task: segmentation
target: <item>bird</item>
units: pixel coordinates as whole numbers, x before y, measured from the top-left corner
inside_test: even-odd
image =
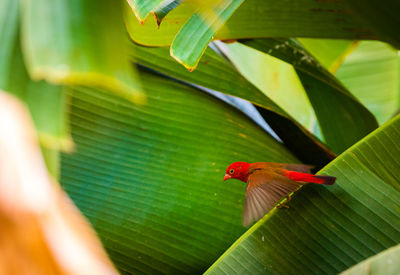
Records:
[[[280,202],[286,197],[288,202],[290,198],[289,195],[297,190],[303,185],[310,183],[329,185],[334,185],[336,178],[331,176],[310,174],[313,166],[302,164],[292,164],[268,162],[257,162],[253,163],[241,162],[236,162],[229,165],[224,176],[223,181],[230,179],[237,179],[247,183],[246,190],[246,194],[243,211],[243,226],[247,227],[254,221],[261,219],[264,215],[268,213]]]

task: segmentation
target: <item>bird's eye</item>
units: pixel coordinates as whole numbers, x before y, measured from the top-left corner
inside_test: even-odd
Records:
[[[234,169],[230,169],[229,172],[229,174],[233,174],[234,173]]]

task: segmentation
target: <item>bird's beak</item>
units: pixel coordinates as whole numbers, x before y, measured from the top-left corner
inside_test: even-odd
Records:
[[[224,174],[226,175],[224,176],[223,181],[224,181],[231,178],[232,177],[228,174]]]

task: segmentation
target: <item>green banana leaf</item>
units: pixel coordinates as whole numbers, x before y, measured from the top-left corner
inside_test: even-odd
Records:
[[[126,0],[130,6],[131,6],[132,10],[140,22],[143,23],[143,22],[150,12],[158,6],[164,1],[162,0]]]
[[[365,24],[361,24],[347,12],[347,8],[342,1],[318,1],[310,0],[288,1],[262,0],[246,0],[218,32],[214,35],[214,39],[231,39],[265,37],[307,37],[356,39],[371,38],[372,32]],[[125,19],[128,29],[132,36],[135,42],[143,45],[154,46],[164,46],[171,45],[174,38],[178,32],[193,13],[193,9],[190,5],[189,1],[185,1],[174,9],[170,11],[158,28],[157,19],[150,16],[145,20],[144,25],[140,23],[127,6],[129,12],[125,12]]]
[[[400,245],[397,245],[369,258],[366,260],[360,263],[341,273],[341,275],[370,275],[368,274],[377,275],[381,274],[390,275],[395,275],[400,274]]]
[[[396,161],[400,152],[399,139],[400,115],[366,137],[345,152],[318,173],[338,177],[334,186],[307,185],[295,193],[289,204],[290,209],[277,211],[266,216],[252,227],[232,245],[208,271],[207,274],[250,274],[271,273],[275,274],[306,273],[336,274],[400,242],[400,162]]]
[[[121,0],[116,1],[98,0],[21,0],[22,43],[27,70],[34,81],[43,79],[49,82],[58,84],[99,86],[107,89],[137,103],[144,103],[145,97],[141,90],[141,86],[129,61],[129,47],[122,18],[122,9]]]
[[[218,44],[224,51],[224,52],[242,75],[269,97],[306,128],[312,130],[316,122],[315,114],[309,100],[299,79],[293,67],[289,64],[269,55],[263,53],[257,50],[239,43],[222,44]]]
[[[350,40],[326,39],[300,38],[299,41],[320,63],[332,73],[335,73],[340,66],[348,55],[358,46],[359,42]]]
[[[363,41],[346,59],[335,75],[352,93],[355,96],[375,115],[379,123],[383,123],[392,117],[399,107],[399,90],[398,88],[400,79],[399,77],[398,52],[388,45],[381,42],[369,41]]]
[[[241,223],[245,184],[239,182],[227,183],[222,181],[227,166],[234,161],[259,161],[298,162],[284,146],[271,137],[260,127],[240,112],[210,95],[167,79],[143,73],[142,80],[145,84],[149,104],[138,106],[107,92],[85,88],[77,88],[72,95],[71,110],[71,127],[76,149],[72,154],[62,154],[61,184],[80,209],[89,219],[98,233],[114,263],[123,271],[142,274],[147,273],[193,274],[205,271],[245,230]]]
[[[230,63],[210,49],[206,50],[197,70],[193,72],[189,72],[171,59],[167,48],[157,48],[143,47],[133,44],[133,49],[132,53],[135,60],[140,64],[158,71],[162,73],[181,80],[199,85],[247,100],[259,107],[259,110],[264,118],[295,155],[304,162],[321,168],[332,160],[335,156],[332,152],[294,119],[240,75]]]
[[[295,40],[291,39],[255,39],[241,41],[246,45],[278,58],[292,65],[295,69],[313,107],[322,133],[328,146],[336,153],[341,153],[360,139],[378,127],[376,119],[367,108],[366,108],[346,89],[340,81],[326,69],[309,53]]]

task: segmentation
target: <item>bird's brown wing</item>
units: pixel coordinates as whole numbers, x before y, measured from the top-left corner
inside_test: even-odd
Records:
[[[310,173],[314,166],[310,165],[300,164],[290,164],[284,163],[264,162],[256,162],[258,163],[254,163],[251,165],[251,169],[264,169],[268,170],[273,169],[273,170],[278,169],[282,169],[299,172],[306,173]]]
[[[246,190],[246,195],[243,213],[243,225],[247,226],[251,224],[253,220],[257,221],[274,208],[284,197],[297,190],[302,184],[294,181],[293,181],[281,175],[272,172],[268,172],[261,170],[253,172],[248,178]]]

